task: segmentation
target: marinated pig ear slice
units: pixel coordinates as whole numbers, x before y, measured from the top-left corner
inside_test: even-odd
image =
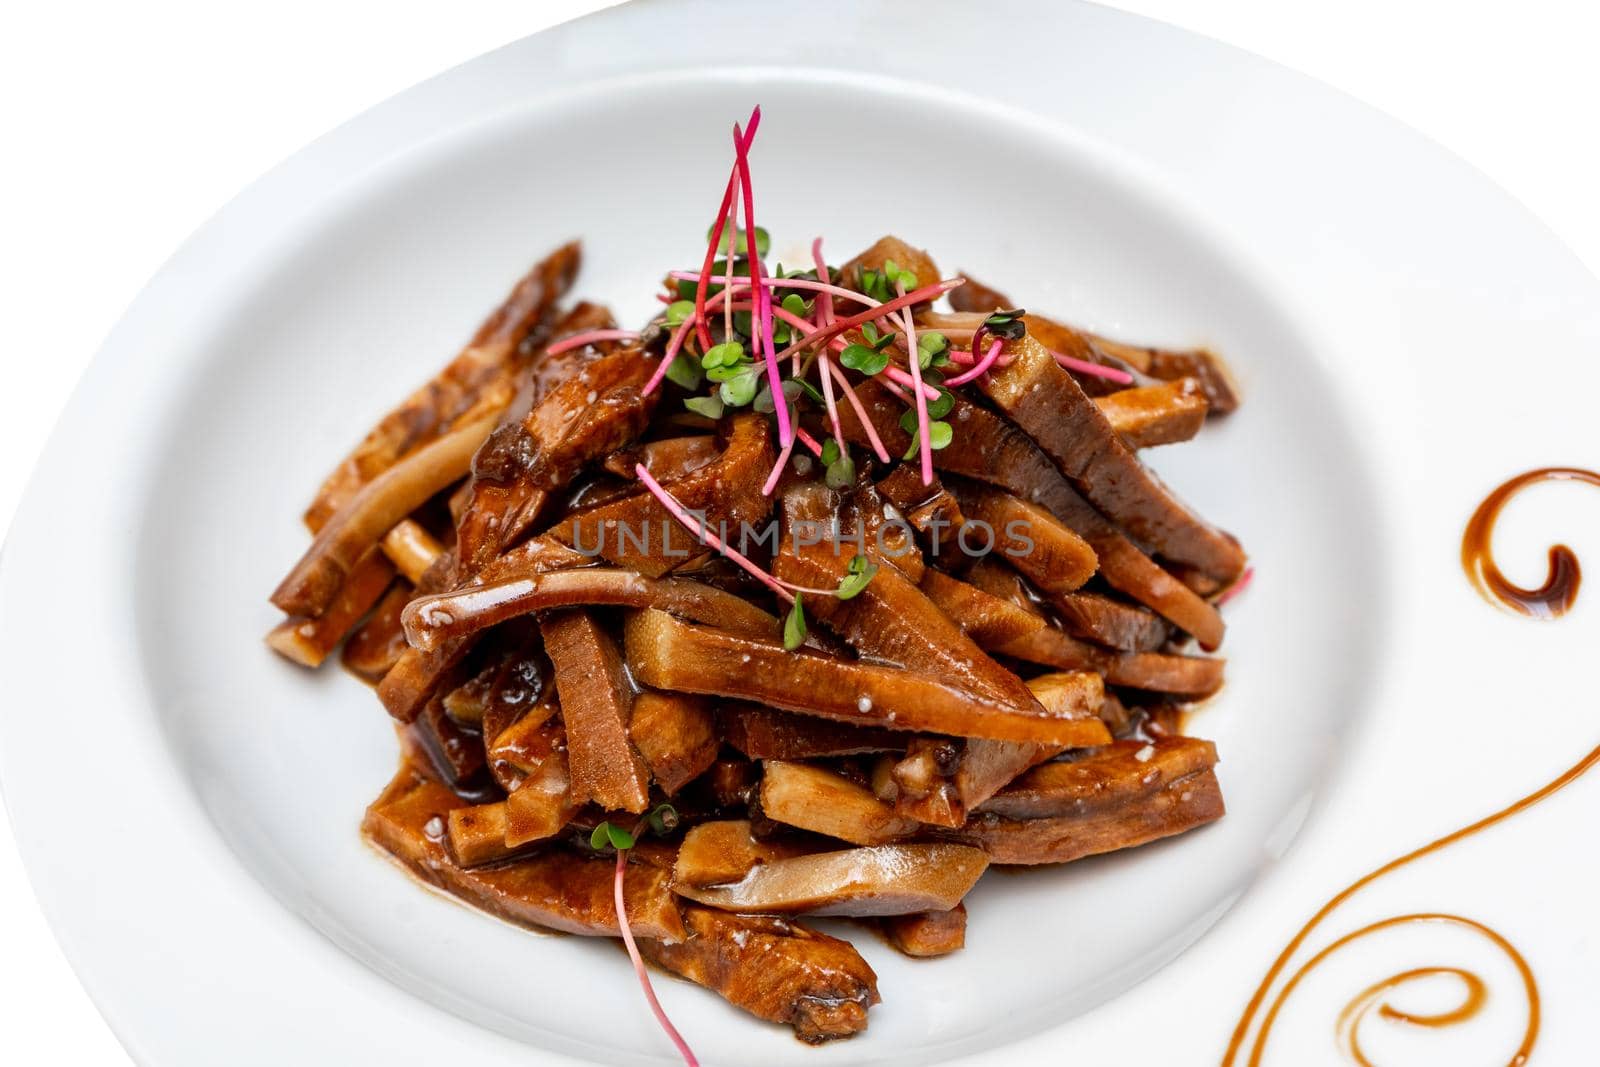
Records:
[[[846,724],[754,705],[730,702],[723,705],[718,714],[720,733],[727,743],[751,759],[794,760],[900,750],[906,745],[907,735],[902,732]]]
[[[930,600],[961,627],[973,641],[986,650],[992,650],[1035,631],[1046,624],[1042,617],[937,570],[929,569],[918,586]]]
[[[528,529],[551,491],[568,485],[584,465],[633,441],[645,427],[660,395],[643,393],[654,364],[639,348],[626,348],[594,360],[557,385],[525,415],[520,424],[485,445],[472,462],[473,496],[457,525],[461,556],[467,573],[475,573]]]
[[[1069,633],[1113,649],[1134,652],[1154,651],[1164,646],[1172,635],[1172,630],[1167,621],[1145,608],[1098,594],[1079,591],[1054,596],[1050,599],[1063,628]]]
[[[805,764],[768,760],[764,764],[759,796],[762,813],[775,821],[859,845],[886,844],[916,832],[919,828],[916,820],[902,816],[863,786],[824,768]]]
[[[1212,412],[1219,415],[1233,412],[1240,405],[1239,394],[1232,372],[1221,357],[1207,349],[1171,350],[1136,346],[1089,334],[1091,347],[1102,356],[1127,363],[1153,378],[1167,381],[1190,380],[1196,381]]]
[[[961,830],[941,831],[944,836],[983,849],[993,863],[1025,865],[1068,862],[1085,856],[1133,847],[1190,830],[1220,818],[1224,813],[1223,801],[1214,770],[1207,769],[1160,784],[1151,791],[1135,797],[1098,804],[1087,803],[1071,814],[1013,821],[991,813],[975,815]]]
[[[1214,743],[1197,738],[1173,737],[1147,743],[1139,740],[1123,740],[1082,754],[1079,758],[1055,760],[1032,768],[982,804],[977,810],[1011,819],[1030,819],[1069,815],[1091,807],[1109,807],[1153,793],[1168,784],[1211,769],[1218,761]]]
[[[1001,651],[1015,658],[1061,670],[1098,672],[1108,684],[1194,698],[1210,696],[1223,685],[1226,660],[1219,658],[1204,658],[1152,652],[1117,652],[1079,641],[1056,629],[1047,627],[1005,646]]]
[[[407,581],[397,580],[379,601],[368,618],[348,636],[341,653],[341,661],[345,668],[367,681],[376,684],[398,661],[408,648],[401,619],[402,612],[415,591]]]
[[[306,524],[315,530],[361,487],[395,463],[400,457],[435,438],[463,417],[469,417],[484,390],[494,383],[500,383],[517,363],[519,346],[548,318],[550,311],[570,287],[581,263],[580,244],[573,242],[559,248],[528,271],[501,305],[485,320],[465,349],[437,376],[384,418],[324,482],[306,515]]]
[[[579,606],[655,607],[698,622],[737,632],[762,635],[777,632],[778,619],[739,596],[708,585],[681,578],[650,578],[630,570],[588,567],[569,570],[534,572],[521,577],[506,577],[443,594],[415,598],[403,613],[406,633],[412,646],[429,652],[445,641],[464,638],[512,618],[532,612]]]
[[[1113,430],[1134,450],[1187,441],[1196,435],[1204,423],[1209,406],[1197,380],[1189,378],[1181,378],[1170,382],[1120,390],[1095,399],[1095,403]]]
[[[591,613],[578,609],[549,613],[541,623],[546,650],[555,668],[555,680],[566,730],[573,795],[580,800],[592,800],[606,810],[642,813],[648,808],[650,771],[629,739],[628,728],[635,694],[614,642]]]
[[[882,929],[890,945],[905,955],[917,958],[927,958],[947,955],[964,947],[967,922],[967,911],[964,904],[957,904],[954,908],[944,911],[935,911],[884,917],[881,921]]]
[[[978,848],[936,843],[884,845],[776,859],[756,865],[738,882],[708,887],[677,884],[676,892],[700,903],[727,911],[864,917],[947,910],[957,905],[986,869],[989,861]]]
[[[753,835],[750,821],[741,819],[706,822],[693,827],[685,834],[676,856],[673,873],[675,887],[703,887],[736,882],[742,879],[756,866],[777,860],[809,854],[818,850],[800,842],[781,838],[759,839]]]
[[[689,904],[682,912],[688,938],[674,944],[641,939],[639,946],[642,956],[664,969],[717,992],[734,1005],[764,1020],[791,1026],[799,1039],[813,1044],[854,1035],[866,1029],[868,1008],[879,1001],[875,973],[848,942],[818,932],[793,921],[771,916],[740,915]]]
[[[658,481],[669,482],[685,476],[716,460],[719,454],[715,436],[708,434],[663,439],[619,450],[606,458],[604,466],[608,472],[621,478],[632,479],[637,465],[642,464]]]
[[[647,491],[626,498],[581,509],[558,521],[546,536],[579,552],[656,578],[700,555],[704,546],[695,535],[680,525],[664,505]],[[757,414],[735,416],[727,442],[718,459],[663,487],[690,513],[702,517],[708,529],[737,546],[747,525],[754,529],[769,514],[771,502],[761,490],[775,457],[766,420]]]
[[[287,614],[315,616],[323,613],[334,600],[356,562],[392,528],[437,493],[467,474],[473,453],[481,444],[494,424],[492,416],[455,428],[392,466],[361,489],[324,524],[308,550],[275,591],[271,601]]]
[[[325,612],[318,616],[290,616],[267,633],[266,642],[268,646],[291,661],[310,668],[319,667],[352,629],[357,626],[389,588],[395,577],[394,566],[376,547],[368,551],[353,567]]]
[[[976,380],[979,387],[991,401],[1037,443],[1059,470],[1087,499],[1136,538],[1170,559],[1189,564],[1225,581],[1241,574],[1247,559],[1235,540],[1190,512],[1117,436],[1097,407],[1043,345],[1027,335],[1006,345],[1009,363]]]
[[[931,485],[922,484],[920,471],[910,463],[901,463],[876,483],[878,494],[896,509],[914,529],[923,534],[931,544],[942,548],[961,526],[964,517],[955,498],[936,477]]]
[[[511,792],[505,802],[505,816],[502,831],[505,847],[515,849],[554,837],[566,827],[581,806],[573,796],[567,758],[564,750],[556,749]]]
[[[1090,543],[1096,554],[1100,573],[1111,586],[1150,607],[1196,637],[1208,649],[1219,646],[1226,628],[1215,609],[1155,562],[1077,493],[1032,440],[1003,418],[958,396],[949,418],[959,425],[965,449],[945,448],[935,456],[941,468],[1005,489],[1015,495],[1045,508]]]
[[[591,936],[620,936],[614,899],[615,863],[613,857],[585,856],[556,848],[496,866],[469,870],[454,864],[444,843],[450,812],[467,805],[444,786],[406,766],[368,809],[362,825],[365,836],[420,878],[485,911],[519,925]],[[676,942],[686,936],[677,899],[670,891],[670,872],[645,865],[628,864],[623,882],[628,922],[636,936]]]
[[[693,695],[646,690],[636,695],[628,734],[662,792],[670,796],[709,769],[716,759],[720,742],[709,701]]]
[[[1026,575],[1046,594],[1069,593],[1079,588],[1094,574],[1098,565],[1095,551],[1085,540],[1045,509],[1006,492],[975,482],[959,480],[952,485],[969,524],[983,523],[992,553]]]
[[[881,566],[865,587],[847,601],[832,597],[812,597],[807,605],[812,613],[865,658],[952,682],[963,688],[1027,708],[1033,699],[1019,678],[987,656],[898,569]],[[854,554],[853,545],[835,540],[808,544],[805,532],[827,521],[835,512],[832,492],[819,485],[800,485],[785,493],[783,508],[785,521],[780,552],[773,561],[774,572],[780,580],[811,588],[837,588],[846,577]]]
[[[507,845],[506,830],[508,817],[506,801],[457,808],[449,813],[447,827],[450,850],[455,862],[464,869],[501,861],[515,855],[518,850]]]
[[[898,791],[896,809],[903,815],[934,825],[959,826],[966,821],[967,813],[1032,766],[1057,754],[1062,746],[973,739],[940,739],[937,743],[915,746],[890,772]],[[1056,713],[1086,719],[1084,746],[1101,745],[1112,739],[1097,713],[1100,700],[1084,701],[1084,691],[1104,690],[1099,676],[1088,672],[1043,674],[1026,683],[1041,704]]]
[[[662,612],[648,610],[631,614],[624,628],[628,663],[636,678],[643,684],[662,689],[748,700],[792,711],[854,723],[959,736],[1032,741],[1064,745],[1082,744],[1088,728],[1100,725],[1052,714],[1042,707],[1008,704],[913,672],[829,656],[802,649],[791,653],[778,644],[683,623]],[[1099,690],[1085,684],[1084,696],[1098,702]]]

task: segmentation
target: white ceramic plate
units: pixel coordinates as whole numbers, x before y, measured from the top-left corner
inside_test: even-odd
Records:
[[[154,1067],[239,1063],[670,1063],[622,958],[609,943],[528,935],[423,891],[362,845],[355,826],[396,760],[391,728],[370,694],[335,669],[309,676],[265,652],[266,594],[304,545],[297,515],[310,486],[378,414],[445,359],[526,262],[571,235],[587,243],[580,291],[639,319],[663,267],[690,262],[726,172],[728,127],[759,102],[767,115],[755,157],[761,219],[784,252],[823,232],[836,257],[892,231],[1052,312],[1129,339],[1217,345],[1242,373],[1247,406],[1157,465],[1201,511],[1237,532],[1256,558],[1257,585],[1230,609],[1230,687],[1192,726],[1219,744],[1228,818],[1177,840],[1056,870],[990,876],[974,897],[968,950],[941,962],[911,962],[858,935],[885,997],[863,1037],[814,1050],[685,983],[658,980],[668,1009],[707,1064],[1215,1062],[1276,953],[1324,900],[1372,867],[1530,792],[1584,753],[1598,732],[1582,686],[1584,610],[1554,626],[1498,614],[1471,593],[1456,560],[1462,522],[1504,475],[1590,455],[1600,318],[1596,281],[1510,198],[1415,134],[1320,85],[1213,42],[1092,6],[1016,1],[986,30],[966,4],[823,1],[781,9],[749,3],[641,2],[522,41],[408,91],[309,147],[245,192],[178,251],[111,337],[61,423],[11,533],[0,574],[0,654],[12,691],[3,722],[6,797],[43,904],[80,975],[135,1058]],[[1546,804],[1366,888],[1313,931],[1272,989],[1322,946],[1372,920],[1412,911],[1462,913],[1502,931],[1532,969],[1542,1006],[1534,1059],[1566,1064],[1587,1053],[1589,1002],[1600,978],[1583,807],[1597,788],[1584,779]],[[1456,966],[1482,977],[1490,997],[1473,1019],[1438,1029],[1367,1019],[1361,1038],[1380,1060],[1505,1064],[1528,1032],[1527,985],[1508,954],[1469,926],[1439,921],[1392,927],[1340,950],[1296,987],[1275,1019],[1264,1062],[1340,1062],[1335,1016],[1368,983],[1411,967]],[[1500,545],[1514,578],[1535,579],[1552,524],[1569,533],[1596,518],[1596,499],[1543,491],[1508,515]],[[1460,1003],[1462,977],[1426,977],[1393,995],[1404,1009],[1437,1013]]]

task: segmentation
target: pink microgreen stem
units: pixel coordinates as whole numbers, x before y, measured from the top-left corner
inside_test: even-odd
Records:
[[[1051,354],[1059,365],[1065,369],[1089,376],[1102,378],[1124,385],[1132,384],[1134,380],[1132,375],[1119,369],[1074,358],[1052,350]]]
[[[896,366],[890,365],[884,372],[891,380],[909,389],[914,390],[926,400],[936,400],[940,393],[932,386],[920,383],[920,374],[915,376]]]
[[[621,935],[648,1003],[658,1023],[672,1041],[688,1067],[699,1067],[699,1062],[684,1039],[666,1015],[656,996],[646,968],[633,937],[626,913],[624,899],[624,881],[628,849],[618,849],[614,886],[614,902]]]
[[[825,370],[841,387],[857,418],[867,435],[872,448],[880,460],[886,463],[890,461],[889,454],[867,414],[863,405],[845,375],[829,361],[824,360],[823,365]]]
[[[705,302],[712,266],[721,241],[723,230],[736,188],[740,164],[736,154],[736,160],[725,190],[714,224],[701,272],[698,277],[695,302],[696,308],[692,322],[697,330],[703,348],[710,348],[711,340],[705,317]],[[761,113],[758,105],[753,110],[748,123],[748,132],[745,136],[746,143],[755,136],[760,122]]]
[[[752,314],[752,344],[761,348],[766,366],[769,387],[774,397],[781,397],[781,373],[772,338],[771,292],[761,286],[762,274],[756,247],[756,223],[753,207],[753,192],[748,155],[750,139],[738,137],[736,128],[735,147],[738,158],[738,174],[741,191],[751,285],[756,289],[756,302],[760,314]],[[791,446],[795,437],[786,404],[779,403],[776,408],[779,441],[782,446]]]
[[[553,343],[546,348],[546,355],[555,355],[591,344],[607,341],[635,340],[640,336],[636,331],[617,329],[597,329],[574,334]]]
[[[1253,566],[1248,566],[1233,584],[1216,597],[1213,605],[1219,608],[1244,592],[1250,585],[1254,577],[1255,571]]]
[[[676,520],[697,537],[701,542],[723,554],[774,592],[782,599],[792,603],[793,597],[776,579],[739,552],[727,545],[702,522],[696,519],[669,493],[656,480],[644,465],[636,463],[635,476]]]
[[[965,283],[964,278],[953,278],[919,288],[855,315],[839,320],[790,345],[779,356],[788,355],[792,350],[805,348],[828,341],[848,330],[856,328],[867,322],[876,320],[913,304],[937,298]]]
[[[977,378],[988,371],[992,365],[996,362],[1004,344],[1000,339],[996,339],[991,344],[984,357],[975,364],[968,370],[954,377],[947,380],[945,384],[947,388],[953,388],[964,384]]]
[[[780,278],[763,276],[759,284],[768,289],[792,289],[817,292],[819,296],[819,306],[822,299],[830,300],[830,317],[831,315],[831,297],[836,296],[849,299],[868,307],[880,307],[881,303],[873,298],[846,288],[828,283],[821,283],[801,278]],[[671,271],[667,276],[674,279],[691,280],[698,276],[692,272],[686,271]],[[741,289],[747,288],[748,282],[741,281],[737,283]]]
[[[773,492],[792,453],[794,443],[792,439],[788,444],[782,446],[776,461],[762,487],[762,496],[769,496]]]
[[[917,417],[922,482],[926,486],[932,484],[933,474],[930,420],[927,409],[927,397],[924,393],[921,372],[921,362],[912,314],[908,307],[903,310],[901,317],[905,335]],[[897,280],[895,284],[897,294],[902,297],[906,294],[903,284]]]
[[[818,281],[820,283],[818,301],[818,322],[824,326],[829,325],[833,320],[832,288],[826,287],[831,285],[828,272],[822,250],[822,237],[818,236],[812,243],[812,254]]]
[[[841,452],[846,452],[847,446],[843,435],[838,413],[832,378],[830,374],[831,363],[825,349],[820,357],[821,367],[819,374],[825,406],[834,438]]]

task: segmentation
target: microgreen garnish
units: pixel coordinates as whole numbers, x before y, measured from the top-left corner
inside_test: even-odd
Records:
[[[953,438],[953,428],[945,421],[929,420],[928,426],[931,450],[937,451],[948,446]],[[920,442],[914,439],[902,459],[911,460],[917,456],[920,450]],[[911,428],[909,432],[914,433],[916,428],[915,411],[907,412],[911,417]]]
[[[799,378],[790,377],[785,379],[782,387],[785,394],[793,401],[797,401],[802,394],[819,404],[824,403],[824,397],[810,382]]]
[[[829,488],[836,489],[843,489],[853,484],[856,478],[856,468],[853,460],[848,454],[839,456],[834,462],[827,465],[824,481]]]
[[[703,377],[700,367],[689,357],[681,353],[673,357],[666,370],[666,377],[675,384],[687,390],[694,390],[699,388]]]
[[[598,852],[609,846],[620,851],[632,848],[636,840],[632,833],[607,821],[603,821],[590,833],[590,846]]]
[[[809,316],[811,309],[810,303],[796,293],[789,293],[780,302],[780,306],[786,311],[799,317]]]
[[[894,296],[894,287],[898,283],[908,289],[915,289],[918,281],[912,272],[902,269],[892,260],[886,260],[881,271],[864,268],[860,271],[862,292],[874,299],[885,302]]]
[[[951,391],[935,381],[934,385],[939,394],[938,398],[928,402],[927,413],[930,419],[942,419],[953,410],[955,403],[955,396]]]
[[[721,382],[719,394],[725,404],[735,407],[740,407],[750,404],[754,398],[759,387],[759,370],[752,364],[742,368],[736,373]]]
[[[847,567],[846,575],[842,578],[835,594],[838,599],[847,600],[856,596],[868,586],[878,571],[879,567],[864,555],[857,554],[851,560]]]
[[[734,367],[746,359],[743,344],[737,341],[728,341],[709,348],[701,357],[701,367],[708,371],[724,367]]]
[[[717,247],[717,252],[725,256],[731,248],[735,250],[743,248],[747,244],[745,231],[741,228],[731,232],[725,227]],[[765,228],[757,226],[754,231],[756,251],[758,256],[765,257],[768,253],[770,246],[770,236]],[[717,227],[713,226],[707,232],[706,238],[709,242],[714,238]]]
[[[682,299],[673,302],[667,306],[665,315],[666,325],[670,327],[676,327],[693,316],[695,308],[692,300]]]
[[[724,402],[717,396],[696,396],[685,400],[684,405],[687,410],[713,420],[721,419],[724,409]]]
[[[949,343],[944,334],[936,331],[930,331],[919,334],[917,342],[919,363],[924,368],[946,366],[949,362]]]
[[[657,806],[647,818],[650,829],[660,837],[676,829],[679,822],[679,816],[676,810],[671,804],[664,803]]]
[[[887,354],[871,347],[852,343],[844,349],[839,358],[842,365],[870,377],[878,374],[887,368],[889,361]]]
[[[786,650],[795,651],[804,644],[807,634],[807,626],[802,605],[802,594],[796,592],[792,608],[786,617],[783,629],[783,645]]]
[[[1018,309],[997,312],[984,320],[983,326],[990,335],[1006,340],[1019,340],[1026,332],[1026,325],[1022,320],[1026,313],[1024,309]]]

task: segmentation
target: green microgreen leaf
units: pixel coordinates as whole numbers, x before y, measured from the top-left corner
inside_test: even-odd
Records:
[[[825,476],[825,484],[832,489],[843,489],[853,484],[856,477],[856,469],[853,459],[848,455],[840,455],[832,462],[827,465]]]
[[[796,293],[791,293],[783,297],[780,306],[786,311],[798,317],[805,317],[811,312],[808,302]]]
[[[735,252],[748,248],[744,229],[732,229],[724,225],[717,251],[724,256],[728,254],[731,246]],[[770,246],[770,236],[764,227],[756,226],[755,231],[756,252],[759,257],[766,257]],[[706,240],[709,241],[716,226],[712,225],[706,233]]]
[[[679,814],[671,804],[664,803],[657,806],[647,818],[647,826],[660,837],[676,829],[680,821]]]
[[[847,600],[856,596],[868,586],[878,571],[879,567],[864,555],[856,554],[849,563],[846,574],[841,580],[835,594],[838,599]]]
[[[840,361],[845,367],[856,370],[865,375],[872,376],[881,373],[888,365],[889,357],[877,349],[858,344],[851,344],[844,349],[840,356]]]
[[[591,847],[598,851],[604,849],[607,845],[619,851],[633,848],[635,841],[633,835],[627,831],[604,820],[591,831],[590,841]]]
[[[896,284],[908,290],[915,289],[917,280],[915,274],[900,267],[892,260],[885,260],[883,275],[888,287],[893,288]]]
[[[677,327],[695,314],[695,301],[688,299],[683,299],[673,302],[667,306],[665,318],[666,324],[670,327]]]
[[[1017,309],[997,312],[986,319],[983,324],[989,335],[1006,340],[1018,340],[1026,333],[1026,325],[1022,320],[1026,313],[1024,309]]]
[[[783,631],[783,643],[786,650],[793,651],[801,647],[807,637],[807,627],[802,604],[802,594],[796,593],[793,605],[785,620]]]
[[[791,377],[783,380],[783,388],[785,395],[796,401],[803,395],[808,397],[817,404],[824,404],[825,400],[822,393],[807,380]]]
[[[721,398],[717,396],[696,396],[685,400],[684,405],[687,410],[713,420],[721,419],[724,409],[724,404]]]
[[[941,332],[931,331],[918,335],[918,353],[920,365],[924,368],[934,365],[935,360],[941,355],[946,356],[945,362],[948,362],[949,341]]]
[[[759,373],[755,367],[751,366],[742,369],[736,374],[721,383],[719,393],[725,404],[735,407],[740,407],[750,404],[754,398],[759,387]]]
[[[729,341],[713,346],[707,350],[701,358],[701,366],[708,371],[720,367],[729,366],[735,366],[745,358],[744,348],[741,342],[735,341]]]
[[[936,451],[947,447],[953,439],[953,429],[947,422],[929,420],[930,449]],[[902,458],[908,461],[920,455],[920,439],[916,432],[915,412],[911,412],[912,417],[911,428],[907,431],[914,436],[907,451]]]
[[[696,390],[702,382],[702,372],[693,359],[685,354],[679,353],[667,367],[666,378],[685,390]]]
[[[830,465],[836,462],[840,456],[840,450],[838,444],[834,439],[831,438],[823,443],[820,458],[824,465]]]
[[[930,419],[942,419],[950,413],[955,403],[955,398],[952,392],[942,386],[936,386],[940,395],[934,400],[927,403],[927,413]]]

